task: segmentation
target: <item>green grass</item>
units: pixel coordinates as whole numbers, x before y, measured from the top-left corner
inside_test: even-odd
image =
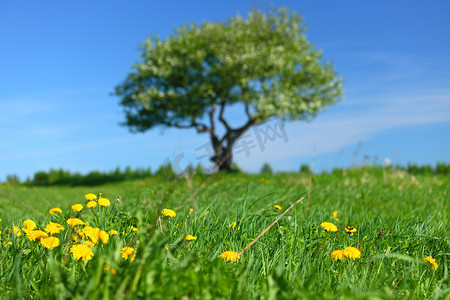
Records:
[[[449,229],[450,178],[436,175],[412,176],[402,171],[377,168],[357,168],[314,177],[308,200],[310,176],[306,174],[287,174],[262,177],[258,175],[224,175],[166,182],[156,178],[91,187],[46,187],[0,186],[0,225],[2,246],[10,240],[12,245],[4,246],[0,254],[0,293],[5,298],[58,298],[179,299],[186,295],[190,299],[235,299],[252,298],[275,299],[368,299],[372,297],[384,299],[411,298],[445,299],[450,293],[448,271],[450,250]],[[95,246],[93,259],[85,263],[75,260],[69,251],[72,242],[71,231],[64,221],[73,214],[69,208],[75,203],[87,204],[84,195],[89,192],[98,193],[111,200],[112,205],[101,212],[84,208],[79,217],[106,231],[114,229],[126,234],[111,236],[107,244]],[[6,231],[14,225],[21,227],[24,219],[34,219],[41,229],[52,219],[65,226],[66,230],[58,234],[62,244],[51,251],[23,236],[18,237]],[[283,212],[273,211],[273,205],[278,204],[285,210],[302,195],[306,196],[304,201],[289,212],[232,265],[219,257],[226,250],[238,252],[255,238]],[[362,258],[354,260],[331,261],[331,252],[348,246],[358,247]],[[177,211],[177,216],[170,220],[164,219],[157,225],[156,218],[163,207]],[[128,245],[137,249],[134,262],[122,259],[120,249]],[[326,232],[319,226],[324,221],[336,223],[339,232]],[[430,255],[439,263],[436,272],[422,260]],[[63,211],[62,216],[50,216],[47,210],[59,206]],[[352,236],[342,231],[346,224],[358,229]],[[105,263],[118,271],[115,275],[104,271]],[[189,234],[198,238],[188,243],[181,237]],[[333,210],[338,210],[339,221],[333,220]],[[237,225],[234,231],[230,226],[234,221]],[[131,230],[132,225],[138,228],[137,233]]]

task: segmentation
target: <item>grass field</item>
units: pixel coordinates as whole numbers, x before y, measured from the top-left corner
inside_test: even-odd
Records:
[[[403,171],[373,167],[352,169],[312,177],[308,174],[252,175],[237,174],[166,181],[157,178],[89,187],[31,187],[8,185],[0,185],[0,223],[2,250],[0,254],[0,293],[5,298],[22,298],[136,299],[182,299],[269,299],[450,299],[449,263],[450,249],[449,229],[450,177],[433,175],[413,176]],[[53,234],[61,243],[52,249],[44,247],[44,238],[32,240],[23,230],[25,219],[32,219],[43,232],[50,221],[63,225],[64,230]],[[228,262],[220,255],[226,251],[238,252],[251,242],[293,203],[302,196],[304,200],[287,213],[234,263]],[[86,208],[88,193],[100,194],[111,201],[111,206]],[[331,252],[354,246],[361,253],[353,252],[354,258],[332,259]],[[93,227],[95,237],[80,225],[73,227],[65,222],[73,216]],[[89,257],[73,249],[76,244],[89,244],[93,255]],[[327,231],[320,225],[324,222],[336,224],[337,231]],[[161,216],[162,209],[170,209],[177,213],[173,218]],[[436,260],[437,269],[423,259],[430,256]],[[77,213],[70,208],[75,204],[82,204],[84,209]],[[60,207],[62,214],[49,215],[49,209]],[[355,227],[357,231],[352,234],[345,231],[345,226]],[[186,241],[186,235],[195,236],[196,240]],[[14,226],[23,231],[14,234]],[[100,230],[107,232],[107,240]]]

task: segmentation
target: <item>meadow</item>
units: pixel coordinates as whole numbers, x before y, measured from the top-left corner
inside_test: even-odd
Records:
[[[51,186],[39,187],[5,184],[0,185],[0,236],[2,250],[0,254],[0,291],[2,298],[51,299],[73,298],[78,299],[256,299],[450,299],[449,262],[450,249],[449,230],[450,175],[413,175],[395,168],[361,167],[312,176],[308,172],[271,175],[252,174],[218,174],[211,176],[197,176],[167,180],[157,177],[93,186]],[[302,196],[303,201],[291,209],[271,228],[233,263],[232,259],[287,209]]]

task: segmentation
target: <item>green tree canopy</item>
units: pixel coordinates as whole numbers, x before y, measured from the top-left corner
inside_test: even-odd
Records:
[[[122,98],[120,103],[124,108],[126,119],[123,125],[128,126],[132,132],[142,132],[157,126],[163,126],[181,128],[195,128],[197,132],[209,134],[215,154],[211,159],[222,170],[230,171],[232,167],[232,147],[236,140],[252,126],[263,122],[273,116],[286,120],[309,120],[326,107],[339,101],[342,93],[341,80],[334,71],[331,64],[323,60],[321,51],[314,49],[312,44],[307,41],[301,15],[283,8],[266,13],[259,10],[251,11],[246,19],[236,16],[222,23],[206,22],[200,25],[192,24],[178,28],[175,33],[164,40],[154,37],[148,38],[142,48],[141,61],[133,66],[133,70],[121,84],[116,87],[115,94]],[[241,103],[247,119],[240,126],[234,127],[225,117],[225,109],[235,103]],[[219,124],[225,129],[221,131],[217,128]]]

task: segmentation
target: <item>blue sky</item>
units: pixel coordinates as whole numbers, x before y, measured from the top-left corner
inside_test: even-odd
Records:
[[[150,167],[154,170],[166,159],[172,160],[182,152],[181,168],[191,162],[209,165],[207,159],[198,159],[203,153],[199,148],[208,144],[207,135],[197,135],[193,130],[155,129],[142,134],[133,134],[118,124],[125,119],[118,98],[110,95],[116,85],[120,83],[138,60],[138,45],[148,36],[157,35],[164,39],[183,23],[225,20],[239,13],[245,16],[251,7],[266,7],[254,1],[71,1],[1,1],[0,9],[0,181],[5,180],[7,174],[17,174],[22,180],[38,171],[59,168],[85,173],[94,170],[110,170],[116,167]],[[344,101],[320,114],[311,122],[292,122],[284,124],[287,140],[278,137],[261,147],[257,144],[255,131],[250,131],[247,139],[254,142],[250,154],[236,153],[235,160],[246,171],[258,171],[264,162],[269,162],[277,170],[297,170],[302,163],[310,164],[314,154],[316,170],[321,170],[361,163],[364,157],[381,162],[386,158],[403,165],[409,162],[434,165],[437,161],[450,162],[450,20],[450,1],[291,1],[271,1],[274,6],[287,6],[303,15],[308,26],[307,38],[322,50],[325,58],[334,63],[336,71],[344,78]],[[259,130],[267,130],[267,125],[261,125]],[[274,128],[276,123],[272,121],[267,124]]]

